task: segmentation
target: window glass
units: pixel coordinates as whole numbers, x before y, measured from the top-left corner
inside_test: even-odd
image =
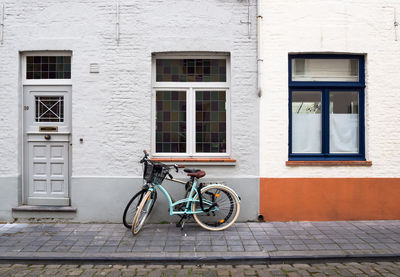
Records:
[[[71,79],[71,56],[27,56],[26,71],[26,79]]]
[[[226,110],[225,106],[226,102],[226,91],[196,91],[196,152],[200,153],[201,152],[226,153]]]
[[[156,152],[163,153],[167,152],[178,153],[182,153],[186,152],[186,91],[156,91]]]
[[[322,147],[321,131],[322,131],[321,101],[321,91],[292,91],[292,153],[321,153]]]
[[[308,81],[347,82],[359,82],[358,59],[315,59],[313,58],[309,59],[297,58],[293,58],[292,61],[292,81]]]
[[[329,95],[330,101],[330,114],[329,118],[330,124],[329,128],[330,132],[329,137],[330,135],[330,153],[358,153],[358,140],[359,119],[358,115],[359,111],[358,96],[358,91],[330,91]]]
[[[63,96],[35,96],[35,118],[36,122],[64,122],[64,100]]]
[[[156,81],[159,82],[226,82],[226,59],[156,59]]]

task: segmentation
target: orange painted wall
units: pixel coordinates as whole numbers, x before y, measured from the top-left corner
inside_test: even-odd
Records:
[[[303,220],[312,221],[337,220],[368,220],[391,219],[400,219],[400,178],[261,178],[260,183],[260,212],[266,221],[299,221]]]

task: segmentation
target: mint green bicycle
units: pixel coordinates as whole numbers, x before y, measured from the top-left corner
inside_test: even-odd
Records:
[[[144,178],[147,182],[146,187],[146,192],[137,206],[136,213],[133,219],[131,231],[135,235],[140,231],[152,209],[157,198],[157,188],[161,191],[168,200],[170,215],[177,215],[181,218],[177,226],[182,228],[187,220],[192,216],[199,225],[207,230],[216,231],[221,231],[231,226],[236,220],[240,211],[240,197],[230,188],[221,184],[211,184],[206,186],[202,183],[198,183],[198,180],[207,174],[199,169],[184,169],[191,181],[186,182],[174,179],[170,172],[174,167],[177,173],[179,168],[183,166],[176,165],[170,166],[160,163],[153,162],[149,157],[148,153],[144,151],[145,155],[140,162],[144,164]],[[171,181],[185,184],[186,194],[185,198],[177,201],[173,200],[168,192],[161,184],[167,175]]]

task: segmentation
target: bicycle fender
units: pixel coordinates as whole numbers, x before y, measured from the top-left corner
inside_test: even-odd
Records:
[[[212,183],[214,184],[210,184],[206,186],[204,186],[201,190],[201,191],[207,187],[210,186],[214,185],[218,185],[226,188],[232,191],[237,197],[240,203],[241,199],[241,198],[231,187],[225,186],[227,185],[216,183]]]

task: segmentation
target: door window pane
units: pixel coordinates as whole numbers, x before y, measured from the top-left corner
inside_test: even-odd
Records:
[[[35,118],[36,122],[64,122],[64,96],[35,96]]]
[[[292,60],[292,81],[330,81],[335,82],[339,81],[344,82],[358,82],[359,78],[358,65],[358,59],[306,59],[296,58]]]
[[[26,73],[26,79],[71,79],[71,56],[27,56]]]
[[[321,97],[322,93],[319,91],[293,91],[292,94],[292,153],[321,153],[322,147],[322,140],[321,133],[322,129],[321,102]]]
[[[196,152],[219,153],[226,153],[226,110],[225,106],[226,102],[226,91],[196,91]]]
[[[170,153],[182,153],[186,152],[186,91],[156,91],[156,152],[161,153],[169,152]]]
[[[330,103],[330,117],[329,115],[330,124],[329,128],[330,132],[329,136],[330,138],[329,143],[330,153],[358,153],[359,149],[358,144],[359,138],[358,140],[359,119],[358,114],[359,112],[358,91],[332,91],[329,93]]]
[[[226,59],[156,59],[156,81],[159,82],[226,82]]]

